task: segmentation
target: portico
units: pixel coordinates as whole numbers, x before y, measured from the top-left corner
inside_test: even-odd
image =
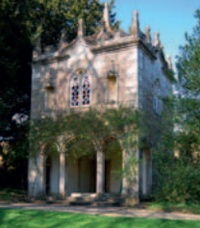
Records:
[[[58,151],[51,154],[48,152],[51,150],[51,146],[49,146],[47,151],[43,151],[40,156],[40,170],[42,177],[37,180],[37,184],[41,186],[41,194],[63,197],[71,195],[73,193],[96,193],[97,195],[105,193],[122,193],[123,189],[122,188],[123,179],[121,171],[122,171],[122,154],[120,148],[116,151],[103,151],[103,148],[99,147],[96,147],[96,151],[90,154],[79,155],[73,154],[73,151],[70,151],[70,147],[61,151],[62,152]],[[59,148],[65,148],[60,146]]]

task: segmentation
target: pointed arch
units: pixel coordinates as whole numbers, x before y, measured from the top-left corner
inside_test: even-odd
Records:
[[[90,105],[91,103],[91,80],[89,76],[86,72],[86,70],[84,70],[80,69],[82,70],[77,70],[71,78],[70,81],[70,106],[72,107],[76,107]]]
[[[87,74],[84,74],[82,78],[82,82],[81,86],[82,92],[82,105],[89,105],[90,103],[90,94],[91,96],[90,82],[89,78]]]
[[[71,91],[71,92],[70,96],[71,94],[70,101],[71,101],[70,104],[72,106],[79,106],[80,102],[80,80],[78,76],[79,75],[74,75],[71,80],[70,86],[71,88],[70,87]]]

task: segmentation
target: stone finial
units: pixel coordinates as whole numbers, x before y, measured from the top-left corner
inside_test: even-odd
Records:
[[[157,32],[155,33],[154,46],[159,48],[160,46],[161,48],[160,36],[159,32]]]
[[[41,53],[42,52],[41,43],[41,37],[38,37],[35,43],[35,44],[33,52],[33,58],[37,58]]]
[[[169,54],[167,57],[168,68],[171,70],[172,70],[172,66],[171,57]]]
[[[149,44],[151,44],[152,41],[151,36],[151,32],[150,34],[151,30],[149,26],[147,26],[145,30],[146,38],[146,42]]]
[[[105,27],[107,31],[111,31],[111,28],[109,14],[109,10],[108,3],[105,3],[104,6],[103,20],[105,24]]]
[[[118,30],[115,34],[114,38],[117,39],[119,39],[121,36],[121,32],[119,31]]]
[[[108,72],[107,77],[116,77],[117,76],[116,65],[115,61],[112,59],[111,62],[111,67],[109,71]]]
[[[60,42],[64,42],[65,38],[65,31],[64,28],[61,32],[61,35]]]
[[[61,38],[60,36],[59,46],[61,47],[63,43],[67,42],[65,40],[65,38],[66,32],[64,28],[61,32]]]
[[[83,37],[85,34],[83,22],[83,21],[82,17],[80,20],[79,18],[78,25],[78,37]]]
[[[139,36],[139,29],[140,31],[139,26],[139,15],[137,11],[134,11],[133,16],[132,24],[130,29],[130,33],[134,35]]]

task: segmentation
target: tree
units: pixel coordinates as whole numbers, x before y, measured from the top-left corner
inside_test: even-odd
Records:
[[[62,30],[64,29],[67,41],[69,42],[77,36],[78,19],[83,18],[86,29],[86,35],[90,35],[97,30],[102,17],[103,5],[99,0],[40,0],[2,0],[0,4],[0,70],[1,74],[0,93],[0,115],[1,119],[0,126],[0,136],[6,137],[11,136],[15,139],[11,149],[14,160],[22,155],[26,157],[28,152],[27,141],[28,128],[25,123],[21,124],[20,117],[28,119],[30,112],[31,75],[32,50],[37,39],[41,36],[43,49],[47,45],[58,45]],[[114,26],[115,17],[111,8],[112,22]],[[113,7],[114,2],[110,3]]]
[[[186,44],[180,47],[180,53],[177,60],[177,65],[179,80],[179,93],[172,98],[167,106],[174,112],[174,133],[169,137],[165,134],[157,149],[156,158],[156,173],[157,181],[154,195],[157,200],[168,201],[175,203],[188,203],[186,202],[199,203],[200,196],[199,194],[200,182],[199,180],[200,170],[199,166],[200,162],[200,115],[200,8],[196,12],[195,16],[197,20],[197,25],[193,28],[193,32],[190,36],[187,32],[185,36],[186,40]]]
[[[77,35],[78,19],[83,18],[86,30],[86,35],[90,35],[97,31],[99,24],[100,26],[103,10],[103,4],[96,0],[77,0],[73,1],[65,0],[49,0],[51,1],[41,0],[27,1],[21,0],[17,1],[13,0],[3,0],[0,5],[0,51],[1,55],[0,62],[0,70],[2,77],[0,88],[0,106],[1,118],[0,135],[5,135],[5,131],[12,128],[12,118],[15,113],[25,114],[29,116],[30,104],[31,74],[31,69],[32,53],[33,47],[38,37],[41,36],[42,44],[43,48],[47,45],[57,46],[61,35],[61,31],[65,31],[65,37],[68,42],[72,41]],[[112,25],[116,27],[115,18],[115,14],[111,13],[114,6],[114,1],[111,1],[110,6],[110,13]],[[11,134],[10,132],[6,134]]]
[[[197,25],[193,29],[192,35],[186,34],[185,36],[186,40],[186,44],[180,48],[181,53],[178,58],[177,67],[181,86],[181,90],[179,96],[179,100],[177,109],[178,113],[178,123],[182,131],[180,131],[180,136],[179,140],[184,139],[180,144],[183,146],[181,150],[191,156],[193,152],[200,150],[200,115],[200,54],[200,8],[196,12],[195,16],[197,20]]]

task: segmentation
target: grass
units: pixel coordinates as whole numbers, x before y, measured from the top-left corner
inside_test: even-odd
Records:
[[[147,203],[145,207],[148,209],[159,211],[171,212],[175,211],[178,212],[189,213],[196,214],[200,214],[200,206],[199,204],[185,203],[180,203],[174,204],[176,203],[162,202],[150,202],[152,203]]]
[[[51,228],[60,228],[64,227],[75,228],[129,228],[137,227],[135,228],[151,228],[149,227],[158,228],[180,228],[187,228],[185,227],[200,228],[200,221],[183,221],[177,220],[155,219],[135,218],[115,217],[111,217],[81,214],[60,212],[54,212],[42,211],[30,210],[8,209],[0,209],[0,228],[10,228],[8,227],[16,228]]]

